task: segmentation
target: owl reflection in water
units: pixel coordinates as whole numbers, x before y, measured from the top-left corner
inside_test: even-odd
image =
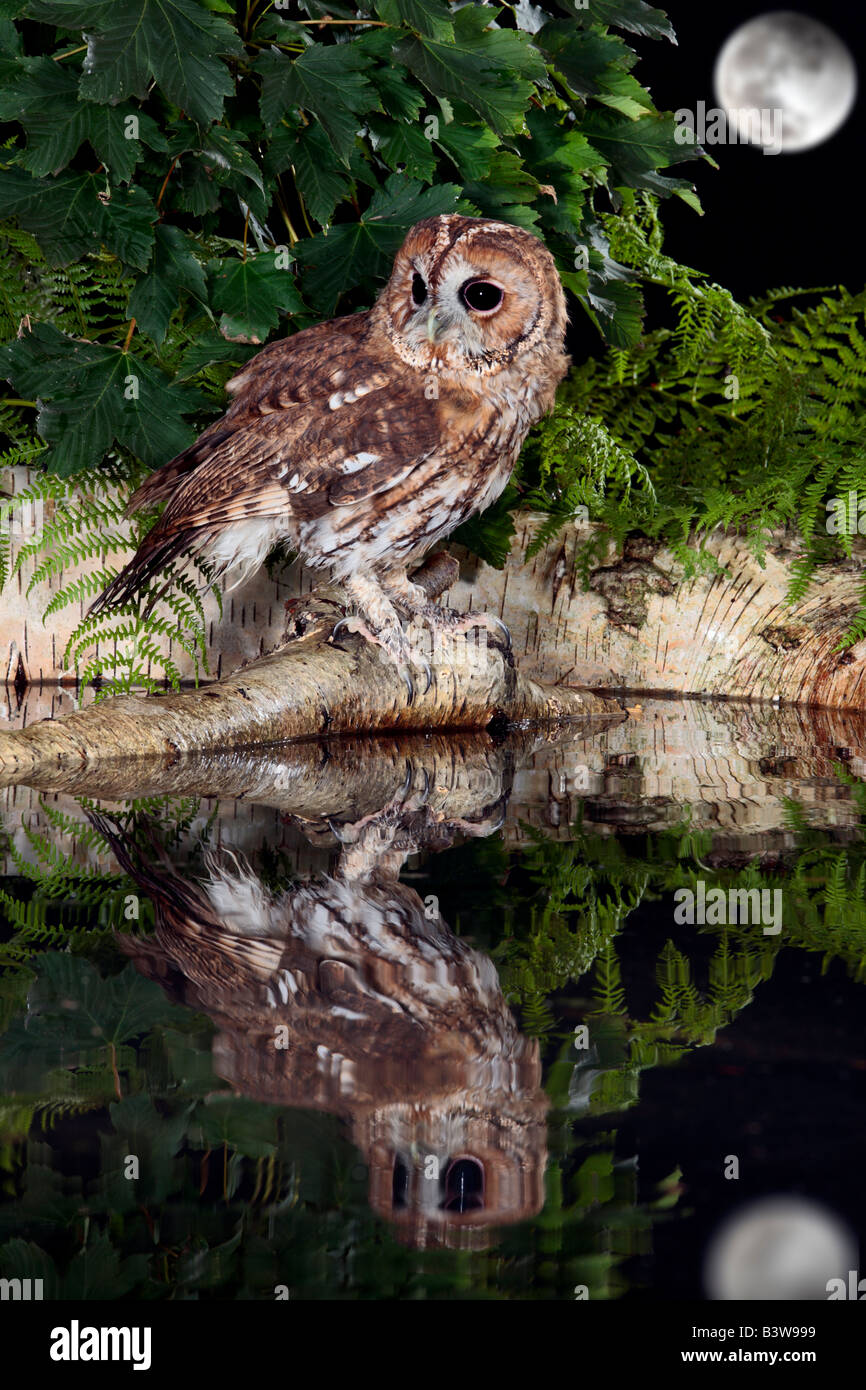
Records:
[[[346,590],[357,630],[385,651],[405,674],[420,659],[405,633],[403,622],[425,625],[444,636],[499,622],[484,614],[458,615],[430,602],[409,573],[433,545],[502,494],[530,426],[550,409],[569,360],[563,350],[567,306],[553,258],[534,235],[513,225],[446,214],[415,225],[397,255],[390,278],[372,309],[322,324],[265,347],[227,385],[234,399],[225,416],[211,425],[193,446],[154,473],[132,497],[129,511],[167,501],[164,513],[132,559],[93,606],[128,601],[181,554],[196,554],[217,573],[254,571],[278,542],[290,546],[310,569],[327,570]]]
[[[417,850],[424,814],[391,825],[372,818],[342,849],[337,869],[271,894],[247,864],[226,855],[207,859],[207,876],[199,881],[177,871],[154,844],[144,855],[103,818],[93,816],[121,863],[155,904],[155,936],[120,936],[119,943],[143,974],[161,983],[172,998],[211,1016],[218,1028],[213,1045],[214,1069],[239,1093],[264,1103],[325,1110],[343,1117],[368,1168],[370,1204],[403,1240],[417,1247],[484,1248],[496,1227],[532,1217],[543,1206],[547,1106],[537,1040],[523,1037],[504,998],[493,962],[455,936],[435,909],[397,876],[407,855]],[[490,833],[494,821],[459,827],[463,833]],[[443,830],[428,817],[427,829],[436,836]]]

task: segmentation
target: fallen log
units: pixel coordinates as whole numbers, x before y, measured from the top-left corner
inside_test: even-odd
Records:
[[[47,768],[78,767],[132,758],[175,759],[184,753],[257,747],[306,738],[396,730],[485,729],[492,725],[552,724],[573,718],[623,718],[619,704],[588,691],[547,688],[517,671],[509,649],[490,640],[485,630],[434,644],[430,650],[430,685],[425,691],[421,681],[412,692],[396,667],[362,637],[346,632],[331,640],[341,608],[333,590],[291,603],[286,641],[280,648],[220,681],[179,694],[109,697],[57,720],[45,720],[20,731],[0,734],[0,783],[25,782]],[[436,556],[415,578],[432,596],[441,591],[457,571],[450,557]]]
[[[843,709],[866,709],[866,640],[845,649],[841,640],[862,603],[866,555],[863,538],[854,537],[852,558],[821,565],[804,595],[794,605],[788,602],[792,563],[803,551],[795,533],[784,531],[770,537],[760,564],[742,534],[718,531],[706,538],[704,550],[718,568],[687,576],[678,558],[666,547],[641,537],[630,537],[619,556],[612,545],[588,567],[587,586],[576,558],[596,528],[569,523],[529,561],[525,552],[544,517],[519,512],[510,553],[502,570],[493,569],[467,553],[460,553],[460,576],[452,579],[444,600],[454,609],[495,613],[511,629],[515,662],[522,675],[547,685],[751,699]],[[0,666],[7,684],[48,684],[72,677],[60,664],[67,640],[84,614],[84,600],[60,608],[44,623],[44,609],[65,585],[101,564],[99,557],[31,584],[36,558],[0,591]],[[208,664],[219,680],[282,642],[285,599],[308,603],[313,576],[298,564],[271,574],[264,568],[226,596],[222,616],[213,595],[205,596]],[[194,676],[189,655],[166,639],[164,647],[186,682]],[[13,490],[31,481],[27,468],[9,470]]]
[[[363,817],[399,798],[410,770],[410,788],[430,787],[429,804],[444,811],[441,797],[467,794],[479,804],[491,804],[510,787],[502,838],[507,847],[522,845],[535,834],[567,841],[578,818],[596,834],[618,837],[660,833],[688,822],[691,832],[710,832],[715,852],[754,856],[789,851],[797,841],[790,823],[790,803],[798,802],[809,827],[841,841],[857,837],[860,820],[856,784],[866,778],[866,717],[860,714],[726,702],[650,700],[630,707],[629,717],[579,720],[492,735],[483,732],[393,733],[285,743],[268,748],[59,765],[46,764],[0,791],[0,815],[10,843],[27,862],[40,862],[32,836],[42,837],[78,864],[109,869],[88,839],[77,840],[73,826],[85,824],[79,796],[113,802],[157,796],[202,798],[195,820],[200,834],[213,822],[213,840],[251,856],[265,843],[288,854],[297,873],[320,871],[323,865],[310,859],[309,823]],[[31,718],[51,709],[54,695],[29,693]],[[0,839],[0,874],[19,872]],[[293,836],[287,821],[306,826],[305,836]]]

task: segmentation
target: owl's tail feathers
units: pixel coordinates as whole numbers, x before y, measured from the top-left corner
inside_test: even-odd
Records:
[[[88,616],[93,616],[111,607],[120,606],[132,602],[141,591],[159,577],[170,563],[190,548],[190,536],[181,534],[161,535],[151,533],[142,543],[137,552],[124,568],[113,578],[104,591],[94,600],[88,611]],[[151,612],[170,584],[170,579],[166,584],[157,588],[150,594],[144,612],[146,616]]]
[[[202,923],[211,928],[216,925],[202,885],[198,879],[178,872],[159,833],[159,826],[143,817],[125,826],[118,817],[95,807],[85,807],[86,818],[108,844],[121,868],[172,922],[185,921],[200,931]]]

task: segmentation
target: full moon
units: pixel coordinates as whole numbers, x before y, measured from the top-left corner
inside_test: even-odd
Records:
[[[802,151],[823,143],[841,127],[853,107],[857,91],[857,69],[849,49],[828,27],[801,13],[780,11],[761,15],[745,23],[730,36],[720,51],[714,74],[716,96],[735,131],[742,122],[751,143],[768,144],[773,121],[760,119],[760,113],[774,112],[781,127],[780,143],[783,154]]]
[[[857,1244],[852,1232],[833,1214],[813,1200],[780,1194],[756,1200],[734,1212],[711,1238],[705,1257],[704,1280],[709,1299],[716,1301],[741,1300],[827,1300],[829,1280],[840,1280],[847,1289],[849,1271],[856,1270]]]

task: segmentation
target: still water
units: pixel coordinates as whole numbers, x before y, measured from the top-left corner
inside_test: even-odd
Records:
[[[674,1300],[705,1296],[827,1298],[826,1281],[855,1267],[866,1214],[863,1194],[866,940],[866,721],[848,714],[634,698],[625,719],[543,735],[535,732],[333,741],[60,775],[3,792],[0,852],[0,1278],[42,1278],[45,1298]],[[37,694],[4,712],[13,725],[51,713]]]

